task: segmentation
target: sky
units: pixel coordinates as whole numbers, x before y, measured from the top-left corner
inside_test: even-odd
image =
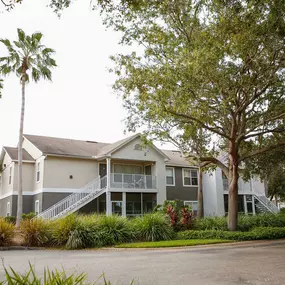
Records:
[[[125,125],[123,121],[127,114],[122,105],[122,101],[114,92],[111,87],[116,77],[107,70],[113,66],[109,57],[115,54],[130,51],[130,47],[126,48],[118,45],[120,34],[104,27],[98,11],[92,11],[89,5],[90,0],[84,0],[76,1],[69,9],[65,10],[60,20],[46,5],[47,1],[43,0],[25,0],[22,4],[18,5],[10,12],[4,12],[0,14],[0,38],[17,39],[17,28],[22,28],[28,35],[38,31],[44,34],[43,43],[56,51],[55,57],[58,67],[53,70],[53,79],[52,83],[41,81],[37,84],[29,83],[26,89],[26,110],[24,126],[24,133],[29,134],[108,142],[113,142],[124,138]],[[19,80],[15,75],[11,75],[4,80],[4,88],[0,102],[0,120],[1,124],[0,139],[0,146],[17,146],[21,101],[21,89]],[[8,55],[4,46],[0,45],[0,56]],[[162,148],[169,148],[171,145],[163,145]]]

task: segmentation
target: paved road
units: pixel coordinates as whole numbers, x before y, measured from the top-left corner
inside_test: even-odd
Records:
[[[28,268],[28,261],[35,265],[37,273],[41,273],[45,266],[52,268],[59,268],[64,267],[67,271],[72,272],[76,271],[80,272],[84,271],[88,273],[88,279],[94,281],[104,272],[113,283],[111,284],[129,284],[133,278],[136,284],[144,285],[159,284],[220,285],[233,285],[237,284],[256,285],[278,285],[285,284],[285,242],[274,242],[269,244],[252,244],[240,247],[217,245],[219,246],[179,249],[137,250],[101,250],[79,251],[64,251],[52,250],[40,251],[36,250],[28,251],[1,251],[0,255],[4,260],[5,265],[11,265],[15,270],[24,271]],[[0,279],[2,280],[4,275],[3,268],[0,268]]]

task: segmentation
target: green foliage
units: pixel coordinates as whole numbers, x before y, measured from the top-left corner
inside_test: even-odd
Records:
[[[133,228],[131,222],[126,218],[114,215],[110,216],[106,216],[104,215],[100,217],[99,222],[99,229],[102,242],[103,245],[113,245],[118,243],[127,242],[133,240],[135,236]]]
[[[8,269],[4,267],[5,273],[5,280],[0,283],[0,284],[27,285],[89,285],[93,284],[94,285],[99,283],[97,282],[102,280],[104,285],[111,285],[110,281],[105,278],[104,273],[95,283],[91,283],[86,280],[87,274],[85,273],[79,273],[81,274],[75,273],[69,274],[64,271],[57,271],[59,270],[52,271],[47,268],[46,267],[43,273],[43,277],[36,274],[34,267],[30,263],[29,270],[25,273],[18,273],[11,267]],[[133,284],[133,282],[130,283]]]
[[[178,231],[179,230],[183,230],[190,229],[190,227],[192,223],[192,211],[191,207],[187,206],[184,206],[184,204],[182,200],[181,200],[175,199],[177,200],[165,200],[163,204],[164,205],[158,205],[155,207],[153,211],[154,213],[158,212],[166,215],[169,219],[172,226],[174,230]]]
[[[59,246],[64,246],[67,242],[69,238],[70,233],[75,230],[77,222],[77,219],[75,213],[64,218],[59,219],[52,222],[52,237],[54,241],[55,244]]]
[[[227,230],[227,218],[225,217],[204,217],[206,218],[196,219],[194,222],[194,229],[203,230]],[[240,221],[239,222],[240,224]]]
[[[285,42],[285,1],[222,1],[218,0],[204,1],[181,0],[177,1],[163,0],[159,1],[143,1],[139,6],[115,1],[108,1],[107,8],[103,12],[105,24],[122,33],[121,45],[140,45],[140,51],[113,56],[114,66],[111,71],[118,77],[113,86],[115,90],[122,99],[128,114],[126,122],[128,131],[143,130],[144,135],[149,139],[171,142],[189,156],[200,162],[220,167],[229,178],[234,179],[231,200],[228,213],[231,230],[236,230],[237,220],[237,207],[232,207],[237,201],[237,173],[241,163],[259,154],[268,153],[277,148],[284,148],[285,142],[285,96],[284,48]],[[229,157],[228,163],[236,166],[226,165],[220,155],[221,151],[227,153]],[[199,136],[200,130],[203,135]]]
[[[248,232],[238,232],[240,231],[235,232],[215,230],[206,230],[202,231],[194,230],[190,230],[178,233],[177,238],[180,239],[221,239],[241,241],[253,240],[272,239],[278,239],[285,238],[285,228],[269,227],[258,227]]]
[[[151,241],[168,240],[170,239],[175,235],[168,219],[164,214],[159,213],[155,213],[153,214],[148,214],[133,220],[134,229],[135,229],[137,236],[139,240],[147,241]]]
[[[280,210],[280,214],[285,214],[285,208],[281,208]]]
[[[16,222],[16,217],[12,216],[8,216],[4,217],[4,220],[12,224],[15,224]]]
[[[267,213],[269,214],[249,215],[239,215],[238,231],[249,231],[256,227],[285,227],[285,215],[279,214],[275,214]],[[223,231],[227,230],[227,217],[206,217],[201,219],[196,219],[194,223],[193,228],[197,230],[218,230]]]
[[[98,216],[94,215],[89,215],[91,216],[78,216],[76,220],[76,224],[74,228],[69,232],[68,239],[66,243],[66,248],[71,249],[77,249],[94,247],[101,246],[103,245],[102,238],[102,236],[99,230],[98,221]]]
[[[13,224],[9,222],[8,222],[2,218],[0,218],[0,246],[6,246],[10,245],[14,236],[14,229],[15,229]]]
[[[36,219],[32,220],[26,219],[21,222],[20,229],[22,235],[24,239],[25,244],[28,246],[37,246],[35,247],[49,245],[51,241],[51,222],[40,219]]]
[[[36,218],[36,214],[33,212],[31,212],[27,214],[23,213],[22,216],[22,220],[26,220],[26,219],[30,220],[34,218],[35,216]]]

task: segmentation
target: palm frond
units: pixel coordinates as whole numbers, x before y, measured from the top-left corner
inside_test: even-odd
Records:
[[[25,32],[21,29],[19,27],[17,30],[18,35],[18,39],[22,42],[24,43],[26,38]]]
[[[33,67],[32,70],[32,79],[36,82],[38,82],[40,78],[41,74],[40,70],[36,69],[38,68]]]

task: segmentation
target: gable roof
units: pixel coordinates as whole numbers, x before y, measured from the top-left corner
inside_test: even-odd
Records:
[[[38,148],[42,152],[47,155],[70,156],[86,157],[87,158],[96,156],[100,149],[107,144],[99,142],[91,141],[76,140],[72,139],[60,138],[42,136],[32,135],[24,135],[24,137]]]
[[[113,143],[106,143],[90,141],[77,140],[71,139],[50,137],[33,135],[29,135],[25,134],[24,137],[38,148],[42,153],[46,155],[67,156],[73,157],[96,158],[102,158],[111,154],[130,142],[139,137],[140,137],[140,134],[136,134],[132,136],[126,138]],[[158,151],[161,155],[168,159],[167,155],[159,149],[153,145],[152,147]]]
[[[195,167],[197,166],[192,166],[188,160],[182,155],[180,151],[176,150],[162,150],[169,158],[169,159],[166,163],[166,165],[171,166],[191,167]]]
[[[7,146],[3,147],[3,148],[13,161],[18,161],[18,148],[10,147],[6,147]],[[25,161],[33,162],[35,161],[33,157],[24,149],[23,150],[22,155],[23,153],[22,160]]]

